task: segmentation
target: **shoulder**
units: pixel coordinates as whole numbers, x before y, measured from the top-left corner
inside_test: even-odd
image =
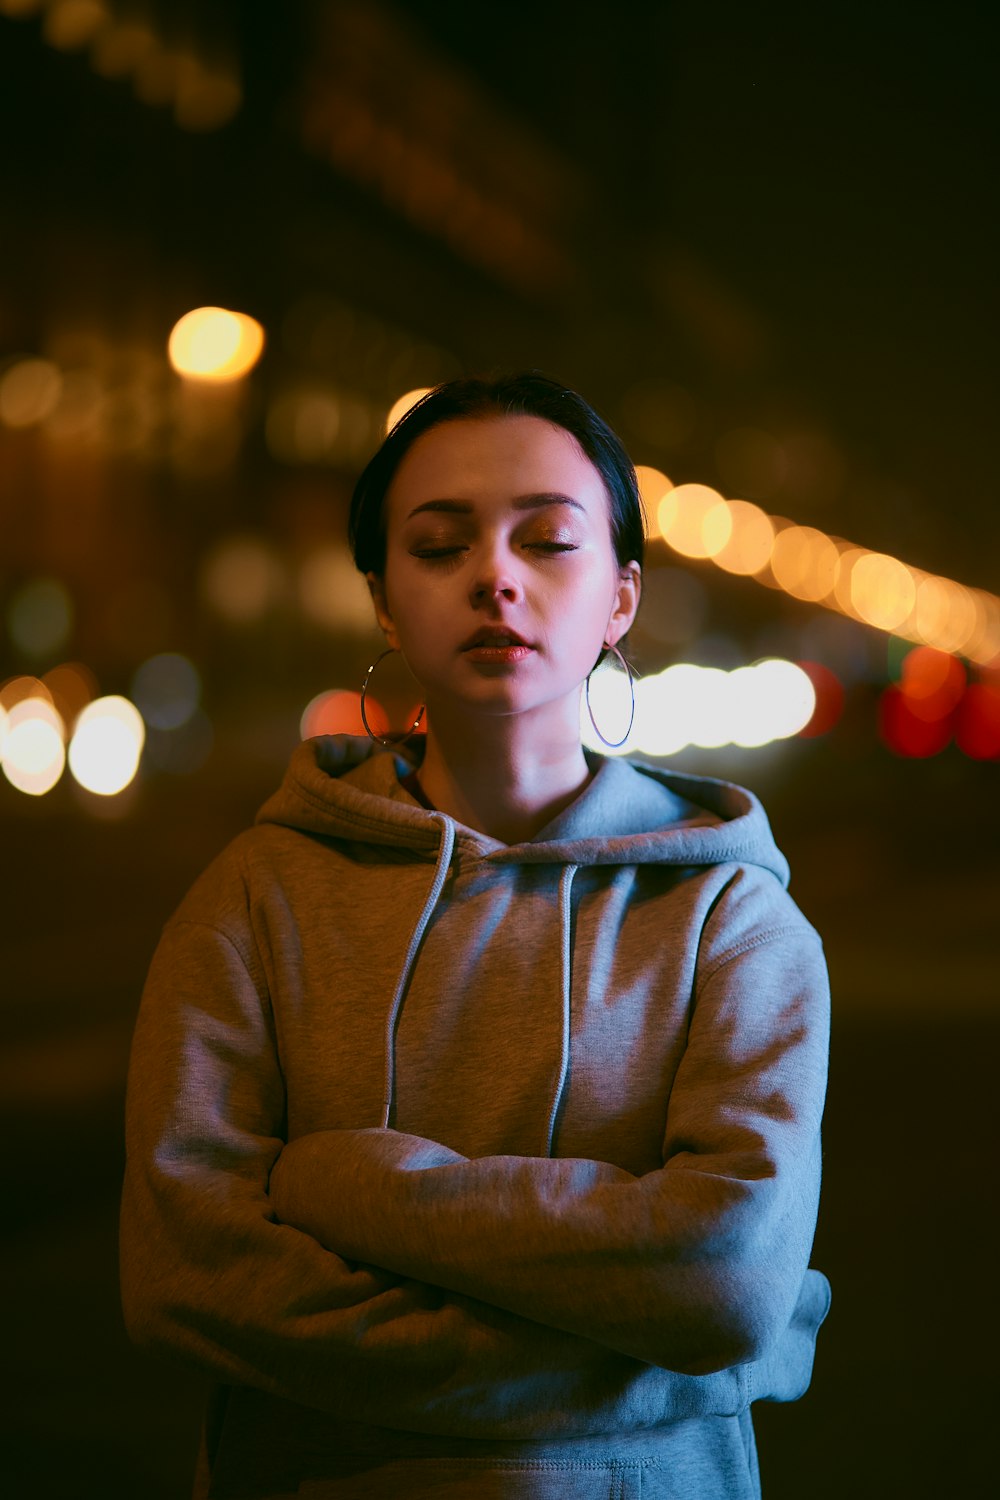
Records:
[[[808,950],[822,954],[821,938],[773,871],[754,864],[735,863],[715,867],[715,895],[703,926],[699,959],[700,967],[716,967],[747,952],[766,947],[777,951]]]
[[[192,884],[168,920],[167,926],[192,923],[216,927],[226,933],[246,927],[251,909],[269,889],[277,889],[280,883],[279,868],[292,851],[309,842],[296,830],[270,825],[250,827],[224,847]]]

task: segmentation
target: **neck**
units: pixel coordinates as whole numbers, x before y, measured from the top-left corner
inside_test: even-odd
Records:
[[[421,788],[432,805],[468,827],[511,845],[531,838],[579,795],[591,776],[580,741],[578,704],[551,706],[548,712],[502,716],[484,715],[473,725],[465,711],[458,720],[439,707],[428,711],[427,745],[419,776]]]

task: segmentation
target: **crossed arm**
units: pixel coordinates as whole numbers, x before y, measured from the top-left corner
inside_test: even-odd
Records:
[[[136,1032],[129,1086],[127,1171],[122,1217],[122,1285],[127,1324],[137,1341],[181,1355],[224,1381],[249,1384],[309,1406],[412,1430],[484,1437],[538,1437],[642,1427],[689,1416],[739,1411],[755,1395],[793,1395],[808,1379],[819,1292],[808,1284],[776,1345],[752,1367],[731,1363],[707,1376],[692,1372],[704,1356],[693,1321],[686,1336],[695,1356],[671,1369],[661,1337],[643,1353],[617,1332],[607,1308],[588,1324],[580,1302],[598,1282],[602,1259],[612,1272],[607,1301],[627,1293],[629,1257],[637,1271],[643,1255],[606,1235],[627,1194],[646,1183],[601,1163],[546,1162],[528,1200],[516,1178],[531,1169],[531,1159],[497,1158],[467,1163],[442,1147],[391,1132],[335,1132],[283,1144],[284,1092],[266,996],[230,936],[196,922],[169,928],[154,961]],[[548,1297],[574,1260],[580,1268],[562,1300]],[[683,1303],[681,1259],[672,1283],[675,1310]],[[513,1199],[521,1204],[518,1235],[508,1233]],[[521,1284],[528,1270],[544,1272],[534,1292]],[[499,1252],[490,1269],[480,1252],[492,1239]],[[561,1217],[569,1230],[564,1240],[549,1231]],[[537,1222],[538,1242],[528,1233],[527,1218]],[[347,1244],[346,1220],[360,1237]],[[652,1236],[663,1215],[647,1220]],[[324,1222],[304,1222],[314,1208]]]
[[[819,1110],[825,1066],[825,1029],[814,1021],[817,954],[806,948],[787,968],[780,998],[766,998],[775,960],[763,944],[719,965],[700,991],[685,1056],[671,1095],[663,1169],[638,1177],[603,1161],[500,1156],[468,1160],[441,1144],[390,1130],[331,1131],[291,1142],[276,1164],[269,1191],[280,1218],[305,1230],[331,1250],[496,1306],[646,1363],[698,1376],[764,1358],[789,1324],[805,1278],[819,1188]],[[758,1018],[742,1035],[736,1022],[750,996]]]

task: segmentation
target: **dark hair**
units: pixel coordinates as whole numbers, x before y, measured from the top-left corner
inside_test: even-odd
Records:
[[[403,457],[421,434],[454,419],[528,415],[543,419],[569,432],[601,475],[609,499],[612,540],[619,567],[634,559],[642,565],[645,541],[644,517],[634,468],[618,436],[579,394],[535,371],[495,378],[464,378],[442,384],[423,397],[395,424],[358,479],[352,497],[349,519],[349,540],[356,566],[363,573],[384,573],[386,546],[384,499]]]

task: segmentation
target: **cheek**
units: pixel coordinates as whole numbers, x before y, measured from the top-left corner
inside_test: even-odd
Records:
[[[586,630],[587,634],[600,633],[605,629],[614,605],[617,581],[617,573],[601,555],[592,555],[574,578],[571,598],[566,601],[567,612],[571,612],[577,621],[584,620],[591,628]]]
[[[389,569],[386,579],[386,597],[390,616],[403,654],[414,669],[434,660],[437,648],[447,639],[448,620],[455,612],[433,580],[412,576],[404,569]]]

